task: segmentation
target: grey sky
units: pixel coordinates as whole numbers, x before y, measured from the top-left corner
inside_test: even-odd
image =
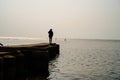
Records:
[[[58,37],[69,38],[83,38],[112,39],[120,39],[120,0],[0,0],[0,36],[4,36],[30,37],[47,37],[47,33],[50,28],[53,28],[54,34],[55,32],[55,37],[60,38]]]

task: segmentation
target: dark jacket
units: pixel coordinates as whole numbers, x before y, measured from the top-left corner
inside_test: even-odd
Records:
[[[49,38],[52,38],[53,36],[53,32],[51,28],[48,32],[49,34]]]

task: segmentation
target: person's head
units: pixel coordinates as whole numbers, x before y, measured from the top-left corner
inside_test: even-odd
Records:
[[[49,30],[52,31],[52,29]]]

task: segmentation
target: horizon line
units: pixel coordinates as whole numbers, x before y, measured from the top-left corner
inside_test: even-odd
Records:
[[[7,37],[8,36],[2,37],[4,36],[0,36],[0,39],[17,39],[21,40],[19,39],[24,40],[22,39],[27,40],[47,40],[47,38],[43,37],[45,38],[41,37],[17,37],[13,36],[15,37],[11,36]],[[83,40],[120,40],[120,39],[116,39],[104,38],[70,38],[64,37],[65,38],[61,37],[57,38],[59,37],[54,37],[54,39],[73,39],[80,40],[78,39]]]

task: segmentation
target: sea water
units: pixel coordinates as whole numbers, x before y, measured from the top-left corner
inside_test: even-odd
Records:
[[[38,79],[40,78],[34,79],[34,78],[30,80],[120,80],[120,41],[118,40],[87,40],[73,39],[69,39],[67,40],[59,40],[53,41],[60,44],[60,53],[59,57],[49,63],[49,74],[50,74],[47,78],[43,79]],[[43,42],[45,41],[33,40],[2,40],[4,39],[0,40],[5,45],[10,45],[31,43],[38,43]]]
[[[51,63],[50,77],[49,75],[50,80],[120,80],[120,41],[118,40],[81,40],[77,39],[75,40],[69,40],[62,42],[60,42],[60,49],[61,47],[59,58],[58,58],[54,61]]]

